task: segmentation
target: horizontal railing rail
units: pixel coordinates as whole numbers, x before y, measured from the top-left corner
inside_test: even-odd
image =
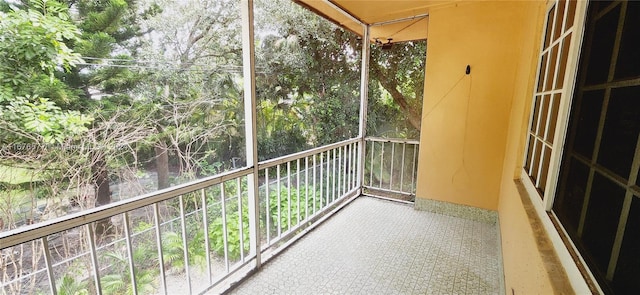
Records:
[[[187,183],[132,198],[114,202],[106,205],[89,209],[53,219],[2,232],[0,232],[0,249],[10,247],[33,240],[37,238],[108,218],[112,216],[137,209],[170,199],[183,194],[189,193],[250,174],[252,170],[251,168],[242,168]]]
[[[262,170],[263,169],[273,167],[277,165],[310,156],[334,149],[337,147],[344,146],[350,144],[355,143],[360,140],[356,138],[353,138],[339,142],[315,148],[300,152],[276,158],[268,160],[262,161],[258,164],[258,169]]]
[[[419,140],[411,139],[390,138],[376,137],[367,137],[366,136],[365,141],[369,142],[373,142],[394,143],[399,143],[415,145],[419,145]]]

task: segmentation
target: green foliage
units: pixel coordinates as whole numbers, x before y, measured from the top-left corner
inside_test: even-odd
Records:
[[[271,191],[269,195],[269,204],[270,210],[269,215],[271,219],[271,224],[275,226],[273,229],[277,230],[278,225],[282,231],[289,229],[289,221],[292,227],[298,225],[298,219],[302,221],[306,216],[310,216],[313,212],[314,204],[315,201],[315,208],[320,208],[320,204],[323,204],[320,194],[313,186],[303,187],[298,191],[295,187],[288,188],[283,186],[280,191],[279,197],[277,190]],[[304,197],[308,190],[308,197]],[[289,205],[291,209],[289,213]],[[278,218],[280,218],[280,222],[278,222]],[[278,201],[278,196],[280,200]]]
[[[258,124],[258,148],[260,159],[272,158],[353,137],[358,134],[359,80],[359,52],[360,42],[355,34],[344,30],[289,1],[256,1],[256,30],[266,32],[257,43],[256,54],[256,64],[272,75],[257,76],[256,81],[257,94],[259,101]],[[305,19],[304,24],[300,23],[299,19]]]
[[[424,81],[426,54],[426,41],[412,41],[395,44],[391,49],[382,49],[374,46],[371,51],[369,91],[369,108],[367,122],[367,134],[374,136],[409,138],[419,138],[423,95],[424,91]]]
[[[157,275],[159,271],[158,266],[150,262],[156,261],[151,258],[155,255],[155,251],[152,251],[143,245],[138,245],[133,252],[133,260],[135,267],[134,273],[136,282],[136,287],[131,280],[129,265],[127,255],[119,251],[107,252],[105,255],[111,265],[110,270],[107,274],[101,276],[101,284],[104,294],[115,295],[127,295],[134,294],[134,288],[137,287],[138,293],[147,294],[154,292],[156,288],[155,285]]]
[[[84,281],[78,281],[73,277],[67,274],[65,274],[62,278],[58,280],[57,287],[57,294],[62,295],[86,295],[90,294],[88,288],[88,283]]]
[[[181,233],[168,231],[162,234],[162,238],[163,258],[164,262],[178,269],[184,269],[185,265],[184,254],[184,247],[182,235]],[[203,268],[206,264],[206,252],[204,234],[203,230],[199,228],[198,229],[194,228],[193,230],[189,231],[190,235],[187,242],[187,248],[189,261],[189,265],[193,266],[195,265]]]
[[[239,258],[241,254],[241,251],[248,252],[250,247],[249,220],[249,215],[248,206],[242,206],[242,239],[244,248],[241,250],[240,239],[240,215],[237,204],[231,206],[227,205],[225,218],[227,234],[226,238],[228,247],[227,252],[230,260],[235,260]],[[215,218],[209,228],[210,245],[215,253],[221,257],[224,257],[224,236],[223,219],[220,213],[219,216]]]
[[[30,141],[28,139],[34,136],[46,143],[57,143],[62,142],[66,139],[76,137],[81,135],[88,130],[87,125],[91,123],[93,119],[76,111],[63,111],[57,106],[46,98],[38,97],[16,97],[4,106],[0,105],[0,127],[10,132],[4,133],[0,138],[3,142]]]
[[[269,100],[262,100],[259,106],[258,121],[260,126],[257,131],[258,135],[258,154],[260,160],[264,160],[301,151],[309,148],[305,134],[308,132],[303,120],[306,110],[300,107],[298,102],[289,106],[277,104]]]
[[[29,205],[31,205],[28,192],[22,190],[12,189],[12,186],[0,185],[0,219],[7,221],[10,220],[17,220],[19,216],[16,215],[23,213],[25,208],[29,208]]]
[[[250,244],[249,224],[249,214],[247,190],[247,184],[246,180],[242,180],[239,188],[236,181],[229,181],[224,183],[226,200],[225,201],[225,215],[227,236],[226,236],[228,248],[227,253],[230,260],[237,260],[241,255],[241,251],[248,252]],[[219,185],[212,189],[208,190],[207,195],[209,206],[207,215],[214,219],[209,225],[209,240],[211,249],[220,257],[224,257],[225,252],[224,245],[224,221],[222,215],[222,207]],[[240,237],[240,213],[242,216],[242,239],[244,248],[241,248]],[[242,206],[238,203],[238,189],[242,192],[241,198]]]
[[[66,44],[79,40],[80,31],[70,22],[66,6],[53,0],[31,0],[26,8],[20,8],[13,6],[9,12],[0,12],[0,89],[0,128],[6,131],[0,136],[1,142],[27,142],[42,141],[46,143],[62,142],[66,139],[78,136],[87,131],[87,126],[93,119],[76,111],[64,111],[53,101],[45,97],[39,97],[37,93],[52,95],[58,100],[67,100],[74,94],[68,87],[62,86],[61,82],[54,75],[58,66],[68,70],[81,60],[79,55],[71,50]]]
[[[77,41],[80,35],[78,28],[70,22],[65,5],[53,0],[31,0],[28,9],[20,9],[14,6],[10,12],[0,12],[0,82],[2,86],[0,90],[0,103],[9,101],[16,95],[23,95],[28,94],[30,90],[28,86],[32,78],[43,73],[49,76],[52,82],[57,66],[68,70],[77,63],[82,61],[79,54],[75,53],[67,46],[68,42]]]

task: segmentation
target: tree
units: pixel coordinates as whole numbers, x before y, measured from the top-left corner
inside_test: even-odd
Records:
[[[21,9],[13,5],[9,12],[0,12],[0,95],[0,126],[4,131],[0,137],[3,143],[30,142],[41,140],[48,143],[59,142],[66,138],[79,135],[87,130],[85,125],[92,121],[90,117],[71,111],[64,111],[47,97],[41,97],[34,93],[34,89],[39,89],[42,84],[55,85],[60,82],[54,75],[57,67],[62,67],[67,71],[82,59],[65,44],[79,39],[79,30],[69,22],[66,8],[60,3],[53,1],[31,0],[31,8]]]
[[[98,118],[119,111],[118,105],[130,105],[130,97],[126,92],[142,79],[126,66],[126,60],[132,59],[131,55],[139,45],[135,43],[135,38],[141,35],[138,23],[138,16],[143,18],[154,13],[155,6],[139,15],[135,0],[110,0],[102,1],[81,0],[70,1],[70,5],[77,8],[74,17],[82,36],[73,44],[76,51],[84,56],[87,62],[62,76],[70,88],[79,90],[80,98],[69,105],[70,108],[98,113]],[[95,188],[95,205],[100,206],[111,202],[110,178],[109,165],[117,161],[108,158],[108,154],[92,149],[90,157],[96,160],[92,161],[92,178]],[[112,58],[118,60],[119,67],[103,67],[104,61]],[[93,130],[110,130],[108,126],[102,126],[102,121],[96,120],[93,125]],[[118,115],[117,118],[130,118],[132,115]],[[109,138],[109,134],[103,134],[100,138]]]
[[[235,158],[243,154],[238,138],[239,118],[232,115],[239,113],[237,107],[241,105],[241,92],[237,87],[241,62],[239,10],[238,1],[217,1],[160,2],[164,10],[143,21],[141,25],[147,33],[143,38],[145,42],[140,51],[141,59],[156,61],[149,70],[145,70],[147,79],[131,92],[137,100],[152,108],[155,118],[152,123],[157,132],[152,142],[154,150],[159,189],[169,186],[170,163],[176,164],[182,178],[191,179],[200,173],[211,172],[211,163],[221,163],[224,157]]]
[[[326,144],[353,137],[358,134],[359,84],[359,51],[360,42],[355,34],[346,31],[297,5],[288,1],[258,1],[256,5],[256,29],[258,38],[256,52],[256,64],[264,73],[257,77],[257,93],[259,101],[270,101],[270,103],[260,103],[261,106],[275,106],[282,120],[274,120],[272,116],[265,115],[275,112],[269,108],[259,109],[259,123],[278,131],[258,138],[259,152],[261,143],[268,146],[279,147],[281,152],[261,154],[262,158],[279,156],[311,147]],[[270,128],[258,128],[262,131]]]
[[[374,48],[371,52],[370,68],[371,72],[370,77],[372,82],[377,82],[371,88],[375,91],[378,83],[390,96],[397,107],[410,125],[419,132],[421,127],[421,115],[422,101],[424,89],[424,77],[426,42],[422,41],[413,41],[396,44],[390,49]],[[385,95],[381,93],[378,95]]]

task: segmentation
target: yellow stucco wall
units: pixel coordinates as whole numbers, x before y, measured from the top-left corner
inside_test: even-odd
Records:
[[[467,205],[497,211],[506,150],[508,130],[517,81],[519,68],[530,68],[530,58],[534,48],[523,48],[522,44],[538,36],[532,36],[531,28],[537,25],[538,17],[537,8],[544,4],[536,1],[469,1],[430,11],[425,83],[425,92],[418,173],[417,197]],[[465,75],[465,67],[471,65],[471,75]]]
[[[535,79],[535,69],[537,65],[537,50],[540,45],[540,35],[542,31],[544,11],[545,6],[544,3],[531,11],[538,11],[539,18],[528,23],[525,30],[528,37],[518,47],[523,53],[519,62],[521,65],[517,70],[514,81],[513,98],[508,128],[505,154],[501,179],[498,209],[501,234],[506,293],[523,294],[553,294],[554,290],[535,240],[533,231],[526,213],[519,193],[513,180],[519,177],[522,166],[526,132],[531,100]]]
[[[553,290],[535,241],[533,232],[515,184],[513,180],[518,177],[521,164],[532,90],[535,78],[537,54],[544,20],[545,1],[475,1],[432,10],[430,16],[422,127],[418,173],[417,197],[471,206],[498,211],[500,223],[505,279],[505,292],[509,294],[554,294]],[[464,75],[466,64],[471,65],[471,76]]]

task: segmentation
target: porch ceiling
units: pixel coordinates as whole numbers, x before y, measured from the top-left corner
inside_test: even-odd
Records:
[[[316,13],[362,36],[363,32],[362,25],[356,21],[366,25],[370,25],[370,41],[374,41],[376,38],[383,42],[390,38],[397,42],[426,39],[428,28],[428,13],[431,8],[451,3],[458,0],[407,0],[391,1],[369,0],[293,0],[297,3],[310,9]],[[337,9],[341,9],[357,20],[352,19],[342,13]]]

